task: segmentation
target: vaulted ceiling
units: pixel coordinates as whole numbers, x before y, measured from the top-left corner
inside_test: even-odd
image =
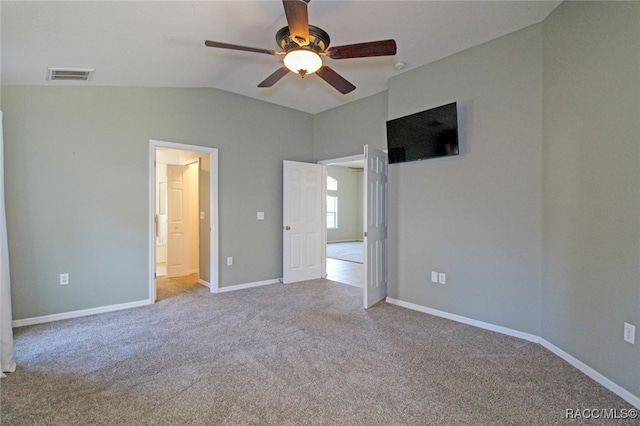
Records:
[[[316,75],[308,75],[303,79],[291,72],[270,88],[257,88],[258,84],[282,65],[282,57],[206,47],[203,41],[210,40],[267,49],[279,49],[275,40],[276,31],[288,24],[280,0],[248,1],[4,1],[0,3],[1,31],[1,84],[20,85],[52,85],[216,88],[302,111],[316,113],[386,90],[388,78],[542,21],[561,2],[557,1],[350,1],[312,0],[308,5],[309,23],[326,31],[331,38],[331,46],[387,39],[396,39],[397,52],[396,56],[334,60],[324,57],[324,62],[357,87],[352,93],[342,95]],[[48,67],[96,69],[88,82],[50,81],[46,80]],[[395,69],[397,63],[405,63],[404,69]]]

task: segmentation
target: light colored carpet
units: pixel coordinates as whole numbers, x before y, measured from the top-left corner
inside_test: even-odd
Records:
[[[364,242],[341,242],[337,243],[327,243],[327,257],[330,258],[347,261],[358,263],[364,263]]]
[[[323,280],[284,285],[280,284],[214,295],[201,286],[150,306],[14,329],[18,369],[1,382],[1,425],[289,425],[512,424],[577,424],[564,419],[566,408],[633,408],[627,403],[539,345],[384,303],[363,311],[361,289]],[[615,424],[633,424],[622,419]]]

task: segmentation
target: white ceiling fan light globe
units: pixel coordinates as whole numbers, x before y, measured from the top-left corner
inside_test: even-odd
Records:
[[[322,60],[318,54],[308,49],[296,49],[287,53],[283,61],[285,66],[291,71],[303,75],[315,73],[322,65]]]

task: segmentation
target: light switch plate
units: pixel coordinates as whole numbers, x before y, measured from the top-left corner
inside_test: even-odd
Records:
[[[634,344],[635,344],[635,326],[631,324],[625,322],[624,325],[624,340],[629,343]]]
[[[264,220],[265,216],[264,212],[257,212],[257,220]]]

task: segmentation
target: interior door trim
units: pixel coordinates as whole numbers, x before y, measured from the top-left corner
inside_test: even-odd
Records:
[[[218,148],[185,144],[151,139],[149,143],[149,180],[148,187],[149,191],[148,202],[148,265],[149,299],[150,304],[155,303],[156,296],[155,273],[155,258],[156,254],[155,245],[155,185],[156,175],[155,171],[156,153],[156,148],[165,148],[209,154],[210,164],[210,177],[209,181],[210,193],[210,248],[209,264],[210,270],[210,293],[219,293],[219,231],[218,168]]]

